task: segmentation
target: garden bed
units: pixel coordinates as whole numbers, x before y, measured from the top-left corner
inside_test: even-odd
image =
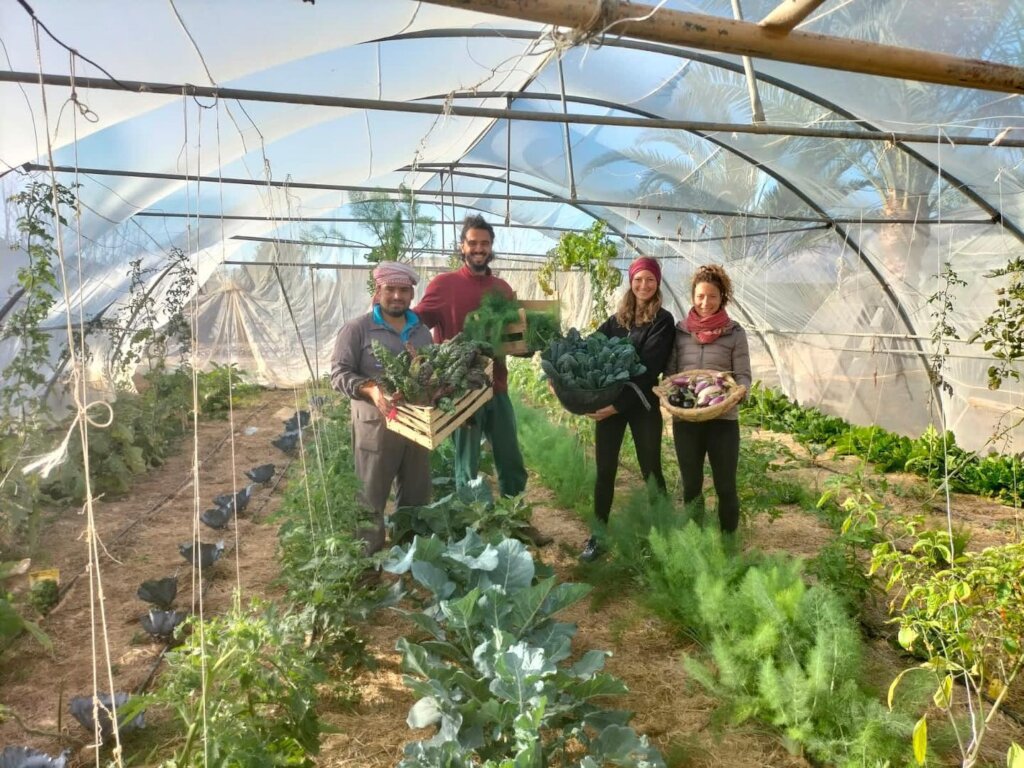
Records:
[[[787,752],[779,735],[766,726],[714,727],[716,701],[689,682],[681,661],[684,652],[701,652],[637,603],[639,598],[626,583],[569,609],[564,618],[579,624],[574,651],[597,648],[613,651],[606,670],[622,679],[631,691],[616,704],[636,712],[632,725],[664,752],[668,764],[713,768],[721,766],[805,766],[809,763]],[[102,563],[115,686],[130,691],[150,674],[162,646],[144,639],[137,619],[147,608],[134,594],[141,580],[178,573],[181,583],[177,607],[190,608],[191,570],[176,552],[176,543],[190,538],[192,513],[191,458],[187,440],[181,453],[139,480],[130,498],[97,503],[96,526],[107,552]],[[89,633],[89,582],[81,577],[42,625],[55,644],[53,659],[24,636],[7,653],[0,676],[0,701],[36,732],[55,732],[60,708],[65,741],[25,731],[10,717],[0,726],[5,744],[28,744],[55,754],[64,746],[76,747],[76,765],[92,762],[84,731],[65,714],[69,697],[91,690],[93,655]],[[429,734],[410,730],[404,720],[415,697],[403,683],[396,641],[410,632],[410,624],[394,611],[378,612],[360,631],[379,666],[357,678],[360,701],[354,708],[324,698],[320,716],[340,732],[324,736],[318,766],[395,766],[406,743]],[[280,597],[275,585],[277,529],[260,523],[278,506],[279,490],[258,487],[246,515],[239,520],[237,552],[233,529],[216,538],[204,527],[202,539],[224,538],[228,552],[213,568],[203,603],[206,616],[222,614],[229,608],[238,564],[243,597]],[[228,422],[206,422],[200,426],[201,501],[231,489],[233,475],[239,487],[245,484],[242,470],[271,460],[283,467],[284,459],[267,443],[280,429],[280,409],[295,409],[294,393],[267,392],[257,405],[235,412],[235,474],[225,440],[229,430]],[[527,497],[534,505],[533,523],[556,542],[538,553],[538,558],[553,566],[560,581],[585,581],[576,557],[588,531],[577,515],[553,504],[551,493],[532,476]],[[788,504],[774,521],[759,514],[743,527],[744,547],[812,557],[833,537],[827,525],[798,505]],[[46,558],[38,557],[33,567],[59,567],[64,581],[84,568],[83,518],[70,508],[44,532]],[[954,504],[979,543],[999,543],[1013,536],[1013,509],[974,497],[956,497]],[[870,641],[866,668],[881,696],[894,675],[912,663],[881,639]],[[818,492],[827,477],[852,470],[854,459],[819,457],[813,468],[800,463],[771,476],[793,479]],[[934,504],[909,475],[887,501],[908,513]],[[1011,737],[1020,741],[1023,729],[1002,717],[986,747],[985,758],[997,764]],[[126,741],[127,752],[157,744],[160,722]],[[633,470],[624,466],[619,475],[618,501],[638,482]],[[674,462],[666,450],[665,469],[674,488]],[[105,675],[101,650],[97,655],[102,680]],[[256,434],[245,435],[246,426],[257,428]],[[885,616],[875,615],[882,630]]]

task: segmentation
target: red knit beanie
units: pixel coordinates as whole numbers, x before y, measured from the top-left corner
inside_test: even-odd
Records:
[[[648,271],[652,273],[656,280],[659,287],[662,278],[660,265],[656,259],[649,257],[639,257],[631,263],[628,269],[628,276],[630,283],[637,272],[644,271]]]

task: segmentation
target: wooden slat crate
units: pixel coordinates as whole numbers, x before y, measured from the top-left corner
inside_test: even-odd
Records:
[[[446,412],[438,408],[403,404],[396,406],[397,418],[385,420],[387,428],[431,450],[436,449],[450,435],[493,397],[493,386],[488,386],[481,389],[472,390],[457,401],[452,411]],[[493,361],[487,361],[486,372],[489,380],[493,381]]]
[[[530,351],[525,340],[525,335],[527,324],[526,311],[544,311],[558,314],[560,306],[559,300],[520,300],[519,321],[507,324],[504,329],[502,346],[499,352],[506,355],[529,355]]]
[[[525,340],[526,324],[526,320],[525,309],[519,308],[519,315],[520,318],[518,322],[505,324],[502,337],[503,342],[499,353],[507,355],[526,355],[529,351]]]

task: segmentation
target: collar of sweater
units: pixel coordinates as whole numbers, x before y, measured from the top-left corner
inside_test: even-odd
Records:
[[[486,268],[486,272],[482,274],[473,271],[465,264],[463,264],[458,271],[459,274],[468,279],[481,280],[492,277],[492,272],[489,266]]]

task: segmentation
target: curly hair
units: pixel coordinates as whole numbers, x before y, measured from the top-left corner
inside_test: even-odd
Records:
[[[710,265],[703,265],[697,268],[691,281],[691,301],[699,283],[709,283],[716,286],[721,294],[721,308],[725,308],[733,296],[732,282],[722,265],[714,264]]]
[[[642,305],[638,304],[636,297],[631,288],[627,288],[617,307],[615,316],[620,325],[627,330],[652,322],[662,306],[662,295],[660,285],[653,297]]]

